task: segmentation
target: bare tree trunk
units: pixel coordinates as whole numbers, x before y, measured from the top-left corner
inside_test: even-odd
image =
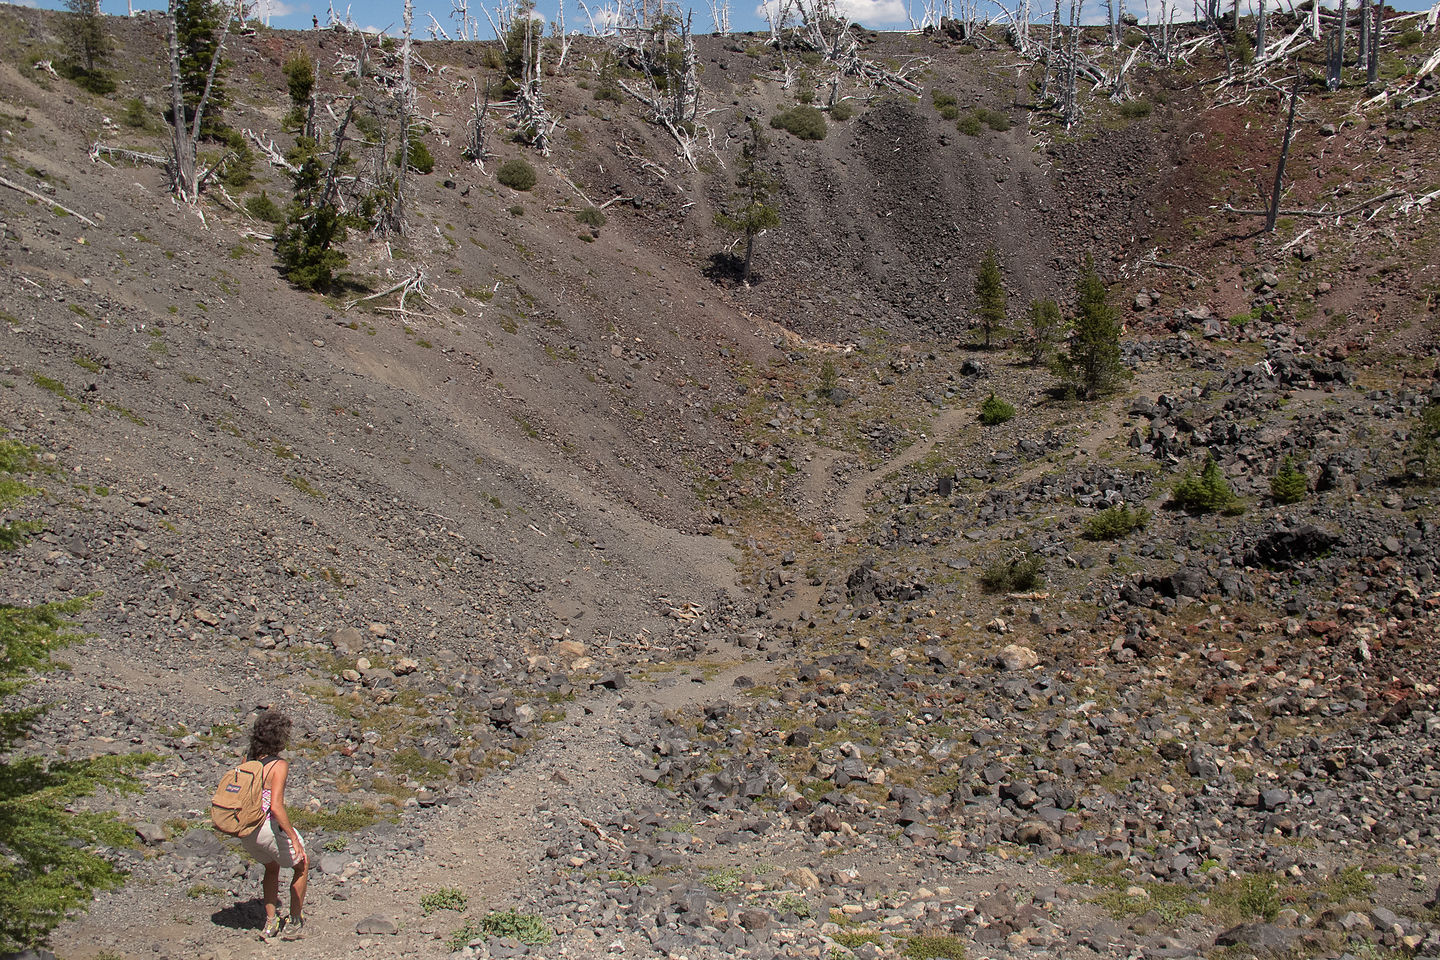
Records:
[[[181,83],[176,0],[170,0],[167,10],[167,22],[169,42],[171,86],[171,109],[172,131],[170,176],[172,190],[183,200],[193,203],[196,196],[196,144],[189,138],[185,120],[184,101]]]
[[[1292,137],[1298,96],[1301,87],[1302,75],[1297,68],[1296,75],[1291,94],[1286,127],[1278,160],[1272,191],[1271,201],[1266,221],[1265,233],[1273,233],[1278,215],[1283,185],[1283,177]]]
[[[1383,2],[1377,2],[1372,5],[1374,21],[1371,32],[1367,64],[1367,84],[1372,85],[1378,83],[1379,53],[1381,47],[1385,6]]]
[[[399,170],[396,178],[395,201],[393,214],[395,231],[402,236],[406,233],[405,200],[409,164],[410,128],[415,98],[411,75],[413,0],[405,0],[403,10],[403,39],[401,56],[402,66],[402,79],[398,93],[399,105]]]
[[[1360,0],[1359,11],[1360,9],[1359,39],[1356,64],[1357,68],[1366,69],[1369,58],[1370,32],[1371,24],[1370,15],[1370,0]]]
[[[1258,0],[1258,11],[1256,25],[1256,34],[1255,55],[1257,61],[1264,61],[1266,48],[1266,21],[1267,15],[1266,0]]]

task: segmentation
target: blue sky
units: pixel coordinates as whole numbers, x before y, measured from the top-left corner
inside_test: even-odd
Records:
[[[841,9],[857,22],[874,29],[905,29],[924,20],[927,5],[940,10],[946,0],[838,0]],[[268,13],[270,25],[280,28],[309,29],[313,14],[324,24],[329,12],[329,0],[258,0],[261,17]],[[402,0],[334,0],[336,12],[343,19],[348,11],[355,23],[365,28],[389,28],[392,34],[399,30]],[[450,0],[415,0],[417,37],[429,37],[430,12],[452,34],[456,25],[451,15]],[[766,29],[759,0],[729,0],[731,29],[735,31]],[[560,3],[564,3],[567,29],[587,29],[590,22],[577,0],[537,0],[537,13],[553,20]],[[713,28],[710,0],[692,0],[696,32],[710,32]],[[1104,15],[1103,0],[1083,0],[1089,22],[1102,22]],[[124,16],[129,0],[101,0],[104,13]],[[483,39],[493,35],[480,8],[481,0],[470,0],[472,16],[480,21]],[[591,12],[599,21],[616,0],[586,0]],[[1390,6],[1403,11],[1429,9],[1430,3],[1423,0],[1399,0]],[[1145,19],[1145,0],[1123,0],[1126,9]],[[136,11],[165,6],[158,0],[133,0]],[[61,7],[61,0],[25,0],[25,6]],[[1051,8],[1045,0],[1030,0],[1036,16]],[[999,12],[992,0],[979,0],[980,12]],[[1190,13],[1190,5],[1180,0],[1180,18],[1184,18]],[[1160,0],[1150,0],[1150,7],[1158,19]],[[1253,7],[1255,0],[1242,0],[1242,10]],[[1292,0],[1271,0],[1282,7]],[[1233,0],[1222,0],[1227,8]],[[958,9],[960,0],[951,0]]]

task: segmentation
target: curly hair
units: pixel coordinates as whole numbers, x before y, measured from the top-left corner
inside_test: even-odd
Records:
[[[255,720],[250,732],[249,758],[254,759],[277,754],[287,746],[291,730],[291,719],[279,710],[268,710],[261,713]]]

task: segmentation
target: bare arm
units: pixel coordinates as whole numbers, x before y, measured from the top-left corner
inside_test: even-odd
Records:
[[[288,837],[295,853],[294,863],[298,866],[308,858],[302,842],[291,823],[284,801],[284,788],[288,774],[288,762],[282,759],[276,761],[271,774],[271,813],[278,825]]]

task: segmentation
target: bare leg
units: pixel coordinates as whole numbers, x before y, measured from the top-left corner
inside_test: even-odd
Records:
[[[303,915],[303,903],[308,881],[308,867],[309,863],[308,859],[301,863],[295,868],[290,888],[290,911],[289,916],[293,919],[301,919]],[[278,878],[278,865],[277,867],[277,880]]]
[[[264,907],[267,922],[277,915],[279,901],[279,879],[280,867],[278,863],[267,863],[264,869],[263,888]]]

